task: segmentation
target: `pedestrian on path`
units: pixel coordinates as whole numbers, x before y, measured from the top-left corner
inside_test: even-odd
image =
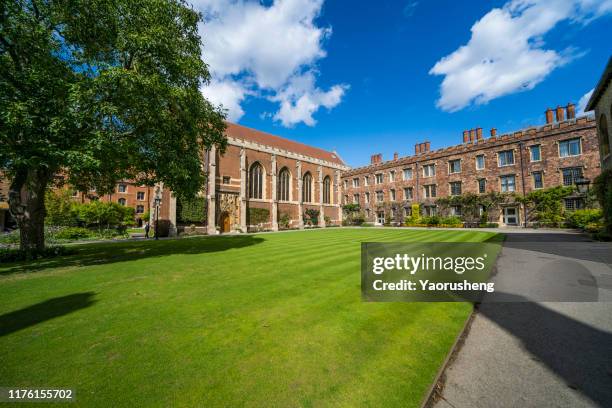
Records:
[[[150,224],[148,220],[145,224],[144,228],[145,232],[145,239],[147,239],[149,238]]]

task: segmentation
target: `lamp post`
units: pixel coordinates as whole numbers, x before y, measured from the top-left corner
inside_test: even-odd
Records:
[[[155,230],[154,232],[155,236],[155,240],[158,240],[159,234],[158,235],[159,214],[159,208],[161,205],[162,201],[161,192],[159,186],[156,189],[155,194],[154,203],[156,210],[156,215]]]

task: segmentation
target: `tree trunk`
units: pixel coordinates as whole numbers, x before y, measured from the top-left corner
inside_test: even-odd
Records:
[[[50,178],[50,174],[49,170],[43,169],[22,169],[17,172],[10,185],[9,198],[9,205],[10,211],[16,221],[20,231],[20,249],[30,255],[37,251],[43,250],[45,246],[44,228],[45,210],[45,192]]]

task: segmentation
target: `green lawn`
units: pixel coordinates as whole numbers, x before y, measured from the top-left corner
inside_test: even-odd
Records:
[[[281,406],[390,406],[417,407],[472,308],[466,303],[362,303],[360,296],[360,241],[483,241],[494,234],[465,231],[417,231],[371,228],[367,229],[341,229],[158,241],[78,245],[76,255],[27,265],[0,265],[0,386],[70,387],[76,389],[77,406],[187,406]]]

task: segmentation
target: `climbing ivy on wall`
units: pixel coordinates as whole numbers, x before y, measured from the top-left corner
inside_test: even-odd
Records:
[[[206,201],[204,197],[195,197],[197,198],[187,201],[179,199],[177,202],[177,221],[180,223],[204,223],[206,220]]]

